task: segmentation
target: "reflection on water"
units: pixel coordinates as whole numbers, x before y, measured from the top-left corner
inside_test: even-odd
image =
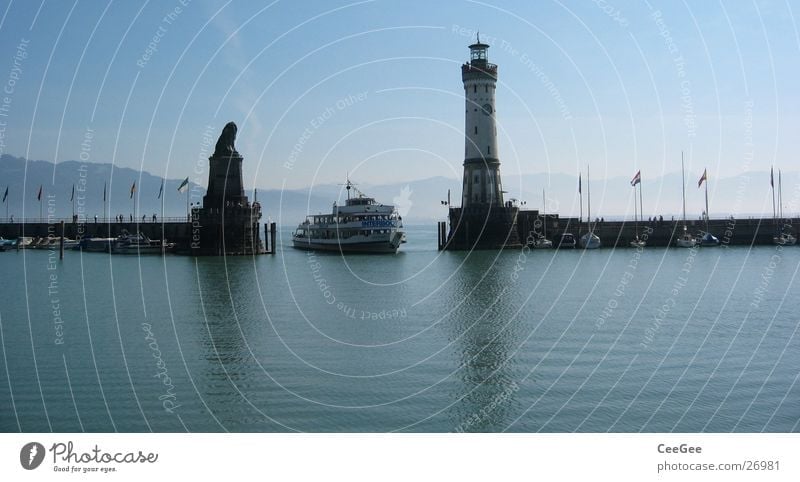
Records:
[[[460,368],[457,375],[461,381],[454,395],[453,408],[450,412],[454,431],[489,431],[504,425],[515,395],[519,388],[512,376],[509,365],[513,363],[514,336],[518,328],[518,320],[514,315],[508,291],[516,257],[514,253],[474,252],[469,254],[463,253],[446,253],[459,265],[451,282],[443,287],[442,294],[446,305],[455,307],[443,327],[448,333],[448,338],[459,355]]]
[[[0,277],[1,405],[0,428],[5,431],[288,431],[648,431],[797,431],[800,418],[800,365],[796,318],[799,250],[784,249],[777,264],[773,248],[699,250],[693,258],[691,274],[682,273],[687,251],[646,249],[623,292],[617,289],[630,263],[633,250],[505,252],[437,253],[435,230],[412,228],[404,253],[396,256],[319,256],[286,248],[274,256],[226,258],[134,257],[71,253],[51,271],[45,251],[0,254],[0,270],[20,275]],[[766,287],[760,275],[767,267],[771,273]],[[58,279],[54,295],[50,287],[52,274]],[[676,279],[684,279],[680,290],[674,291]],[[668,313],[658,311],[670,299]],[[53,316],[56,299],[60,322]],[[64,341],[55,343],[58,329]]]

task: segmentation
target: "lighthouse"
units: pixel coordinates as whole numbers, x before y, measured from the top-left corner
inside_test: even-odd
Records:
[[[496,126],[497,112],[495,99],[497,79],[497,65],[488,62],[489,45],[481,42],[478,35],[475,43],[469,46],[471,59],[460,67],[465,96],[465,156],[463,164],[461,207],[450,207],[448,216],[450,227],[446,234],[443,226],[439,231],[443,249],[463,250],[468,249],[496,249],[521,246],[517,225],[518,208],[504,201],[501,179]]]
[[[465,153],[462,198],[462,207],[478,205],[492,205],[503,206],[503,194],[500,173],[500,164],[497,143],[495,96],[497,77],[497,66],[488,62],[488,45],[480,42],[479,36],[477,42],[469,46],[470,52],[470,61],[461,66],[465,96]]]

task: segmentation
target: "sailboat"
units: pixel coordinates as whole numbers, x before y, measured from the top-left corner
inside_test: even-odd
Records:
[[[786,246],[795,245],[797,240],[791,233],[785,231],[783,221],[784,220],[782,208],[782,185],[781,172],[779,169],[778,206],[777,213],[775,206],[775,198],[773,176],[773,172],[771,168],[771,182],[773,194],[773,216],[776,227],[776,233],[773,238],[773,243],[777,245]],[[780,220],[780,227],[778,224],[778,217]]]
[[[705,181],[705,210],[704,214],[706,227],[705,232],[700,241],[700,246],[709,247],[717,246],[720,244],[719,239],[712,235],[709,231],[709,217],[708,192],[707,169],[704,169],[704,173],[698,182],[698,189]]]
[[[552,248],[553,244],[552,241],[546,238],[546,234],[547,218],[545,214],[546,207],[546,203],[545,192],[543,188],[543,202],[542,206],[543,230],[542,234],[538,236],[533,245],[533,249],[547,249]]]
[[[683,207],[683,233],[676,239],[676,247],[692,248],[697,245],[696,239],[689,234],[686,225],[686,212],[685,189],[685,180],[684,157],[682,150],[682,185]]]
[[[629,243],[632,248],[642,248],[646,246],[646,241],[645,241],[639,237],[639,215],[640,217],[642,212],[641,193],[641,171],[638,171],[631,181],[631,185],[636,189],[637,183],[639,187],[639,204],[638,215],[637,217],[636,196],[634,194],[634,205],[635,211],[634,215],[635,219],[635,238]]]
[[[579,238],[579,247],[586,249],[595,249],[600,248],[602,244],[600,238],[593,233],[591,222],[591,207],[590,184],[590,175],[588,165],[587,167],[587,220],[588,232]]]

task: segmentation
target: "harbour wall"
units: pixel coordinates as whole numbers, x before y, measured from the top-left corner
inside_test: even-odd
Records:
[[[64,220],[64,236],[73,239],[84,237],[116,237],[126,232],[133,234],[139,232],[154,240],[166,239],[167,241],[177,243],[179,247],[186,248],[190,246],[193,233],[193,227],[191,223],[186,221],[176,222],[97,222],[75,223],[70,220]],[[6,239],[15,239],[22,236],[33,237],[61,236],[60,219],[52,222],[29,222],[0,223],[0,236]]]
[[[642,238],[646,238],[647,246],[674,246],[676,237],[683,233],[683,220],[640,221],[638,225],[631,221],[605,221],[579,222],[579,218],[560,218],[556,215],[547,215],[546,238],[557,241],[563,233],[571,233],[578,236],[586,233],[590,227],[601,240],[604,247],[627,247],[637,234]],[[771,218],[727,218],[723,219],[709,219],[708,224],[708,231],[719,239],[721,245],[771,245],[778,226],[782,227],[784,232],[789,233],[797,237],[800,218],[784,219],[777,223]],[[537,211],[520,211],[517,220],[517,225],[521,240],[528,239],[531,233],[535,234],[544,232],[542,225],[542,219]],[[706,221],[697,219],[686,221],[687,230],[691,235],[700,236],[706,232]]]

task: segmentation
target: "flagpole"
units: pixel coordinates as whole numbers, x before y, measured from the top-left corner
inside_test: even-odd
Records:
[[[643,214],[642,193],[642,186],[641,173],[639,179],[638,185],[639,183],[639,205],[640,203],[639,212],[639,216],[643,221]]]
[[[638,220],[637,211],[636,190],[636,186],[634,183],[634,190],[635,188],[634,195],[634,205],[635,211],[634,209],[635,227],[635,235],[637,240],[638,238]]]
[[[71,198],[72,208],[72,217],[73,221],[75,217],[75,206],[74,197],[75,187],[73,183]]]
[[[707,177],[704,181],[705,187],[705,207],[706,229],[706,233],[710,232],[709,231],[709,216],[708,193],[708,188],[707,171],[704,170],[704,177]]]
[[[186,198],[187,214],[187,221],[191,222],[191,216],[189,206],[189,190],[187,186],[186,194]]]

